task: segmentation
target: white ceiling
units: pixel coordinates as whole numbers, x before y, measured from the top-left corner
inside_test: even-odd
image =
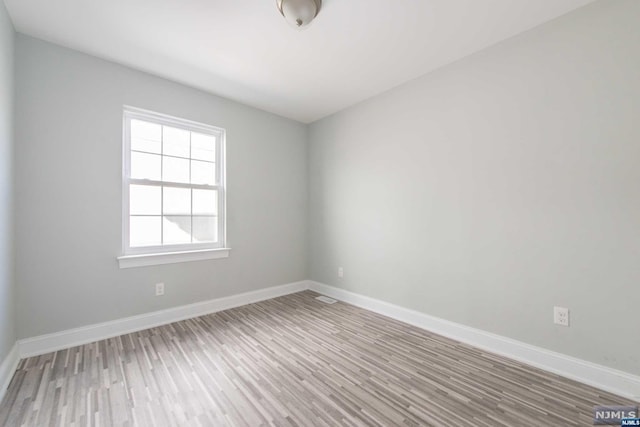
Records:
[[[16,28],[20,32],[130,66],[303,122],[314,121],[584,5],[594,0],[324,0],[322,10],[311,26],[301,32],[291,28],[278,13],[274,0],[4,0]]]

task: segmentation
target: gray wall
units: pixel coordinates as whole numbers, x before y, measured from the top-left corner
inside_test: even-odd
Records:
[[[307,145],[304,125],[193,89],[22,35],[18,35],[16,65],[16,281],[18,288],[18,337],[23,338],[205,300],[307,279]],[[227,128],[228,240],[232,250],[230,258],[224,259],[120,270],[116,261],[121,249],[122,104],[143,108]],[[161,281],[166,283],[166,296],[154,297],[154,284]]]
[[[640,49],[640,0],[601,1],[311,125],[310,134],[310,236],[311,278],[419,311],[640,375],[640,342],[638,308],[640,297]],[[572,324],[569,329],[552,324],[552,306],[570,307]],[[345,279],[337,279],[337,266],[344,267]]]
[[[300,124],[187,87],[21,35],[17,35],[15,149],[12,136],[13,29],[0,6],[0,78],[3,92],[0,102],[0,359],[5,356],[17,336],[23,338],[310,278],[421,311],[640,375],[637,305],[640,295],[640,129],[639,28],[640,1],[620,0],[597,3],[307,127]],[[228,133],[228,232],[232,255],[228,259],[120,270],[115,259],[121,247],[121,118],[123,103],[224,127]],[[15,153],[15,212],[17,319],[14,323],[12,275],[12,149]],[[550,322],[553,304],[571,308],[572,327],[560,328]],[[153,285],[161,280],[167,284],[165,297],[153,297]],[[345,279],[337,279],[337,266],[345,267]]]
[[[13,145],[13,120],[14,86],[13,82],[14,72],[14,30],[3,2],[0,1],[0,363],[2,362],[15,343],[14,307],[15,303],[13,276],[12,194],[13,190],[12,167]]]

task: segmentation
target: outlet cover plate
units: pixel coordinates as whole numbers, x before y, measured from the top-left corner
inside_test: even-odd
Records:
[[[568,327],[569,325],[569,309],[564,307],[556,307],[558,306],[554,307],[554,322],[555,324]]]

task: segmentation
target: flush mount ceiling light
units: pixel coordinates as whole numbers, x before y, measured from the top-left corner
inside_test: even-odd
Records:
[[[322,4],[322,0],[276,0],[278,9],[289,24],[296,28],[300,29],[308,25],[316,17],[320,10]]]

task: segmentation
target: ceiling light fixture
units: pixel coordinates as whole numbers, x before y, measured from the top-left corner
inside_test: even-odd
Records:
[[[318,15],[322,4],[322,0],[276,0],[278,9],[289,24],[296,28],[300,29],[310,24],[313,19]]]

